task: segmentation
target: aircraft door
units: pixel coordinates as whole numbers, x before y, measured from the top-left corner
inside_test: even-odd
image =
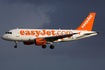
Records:
[[[17,27],[16,36],[16,37],[20,37],[20,34],[18,29]]]

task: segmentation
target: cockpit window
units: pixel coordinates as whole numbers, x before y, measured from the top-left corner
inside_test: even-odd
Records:
[[[12,32],[7,32],[4,34],[12,34]]]

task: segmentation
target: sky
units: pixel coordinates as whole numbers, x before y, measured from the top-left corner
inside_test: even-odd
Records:
[[[76,29],[84,20],[88,15],[91,12],[96,12],[96,15],[93,27],[93,31],[99,31],[103,32],[101,33],[96,36],[80,40],[75,41],[58,43],[54,43],[55,48],[52,50],[49,48],[50,44],[48,44],[46,49],[42,49],[42,47],[41,46],[31,45],[29,46],[25,45],[21,42],[18,43],[18,47],[16,50],[14,47],[15,43],[10,41],[7,41],[0,39],[1,46],[0,47],[0,70],[43,70],[41,69],[46,70],[105,70],[105,45],[104,41],[105,37],[105,22],[104,24],[105,16],[105,1],[103,0],[0,0],[0,29],[1,31],[0,36],[1,36],[7,31],[17,28],[30,28],[35,29],[39,28],[44,29],[60,29],[58,28],[65,29]]]

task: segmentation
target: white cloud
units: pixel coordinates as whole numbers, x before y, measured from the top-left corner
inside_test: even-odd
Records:
[[[52,6],[48,6],[44,5],[36,6],[32,4],[24,3],[20,4],[22,3],[18,4],[20,3],[7,4],[9,3],[3,3],[5,4],[0,4],[0,10],[1,8],[0,15],[0,19],[1,17],[0,21],[1,23],[0,24],[4,26],[2,27],[5,27],[9,28],[9,29],[18,27],[21,28],[38,28],[42,26],[44,25],[42,24],[49,23],[50,23],[49,17],[50,16],[45,13],[47,13],[51,10],[52,10],[53,7]],[[8,27],[7,26],[8,24]]]

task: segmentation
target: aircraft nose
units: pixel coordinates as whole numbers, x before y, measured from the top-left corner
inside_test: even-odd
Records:
[[[6,35],[3,35],[1,38],[5,40],[7,37]]]

